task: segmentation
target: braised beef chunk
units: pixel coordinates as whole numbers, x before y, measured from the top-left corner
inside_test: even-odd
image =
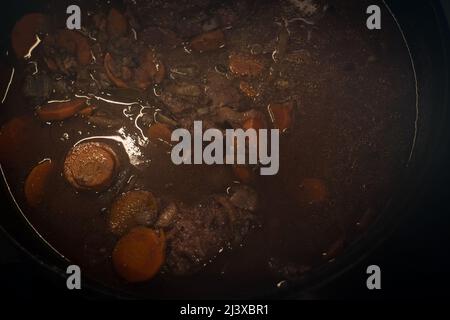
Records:
[[[143,28],[150,26],[155,26],[172,29],[182,36],[187,38],[221,27],[226,28],[235,25],[239,19],[250,15],[257,1],[253,0],[236,0],[228,1],[206,0],[190,1],[186,0],[178,1],[173,0],[167,1],[125,0],[127,7],[127,13],[131,17],[134,25]]]
[[[232,188],[232,194],[230,198],[230,202],[237,208],[251,211],[256,211],[258,202],[257,193],[253,189],[247,186],[243,185]]]
[[[40,75],[34,76],[30,74],[26,76],[24,83],[23,90],[23,94],[28,97],[32,98],[33,102],[38,104],[42,103],[47,100],[50,96],[55,84],[52,81],[48,75],[42,73]]]
[[[178,275],[183,275],[192,273],[200,269],[211,261],[219,254],[226,249],[240,244],[244,237],[249,231],[251,226],[256,223],[256,217],[254,211],[234,206],[229,197],[224,195],[218,195],[209,197],[194,205],[179,204],[174,215],[174,207],[169,207],[170,215],[173,215],[173,226],[168,229],[167,234],[168,244],[167,265],[170,271]],[[252,200],[252,205],[255,205]]]
[[[238,90],[229,79],[222,75],[216,72],[211,72],[207,74],[207,84],[205,90],[207,96],[211,101],[213,107],[218,108],[223,106],[236,107],[238,106],[241,99],[241,96]]]

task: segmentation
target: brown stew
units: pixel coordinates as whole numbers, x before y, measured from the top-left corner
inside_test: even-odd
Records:
[[[59,253],[80,266],[85,274],[112,287],[124,287],[156,297],[214,296],[249,291],[255,292],[284,285],[335,259],[366,230],[386,204],[413,150],[415,115],[415,85],[410,56],[398,26],[380,1],[263,1],[238,0],[226,2],[207,0],[169,1],[124,0],[123,3],[82,2],[82,30],[66,30],[66,2],[58,1],[47,12],[28,14],[18,21],[12,33],[12,49],[7,54],[15,55],[14,76],[2,109],[1,164],[14,195],[32,225]],[[274,176],[258,176],[255,166],[207,165],[173,165],[170,156],[170,134],[174,128],[192,129],[193,120],[202,120],[205,127],[216,128],[280,128],[280,172]],[[375,2],[382,8],[383,26],[381,30],[369,31],[366,26],[366,7]],[[1,84],[6,88],[12,68],[3,64]],[[40,38],[29,59],[23,58]]]

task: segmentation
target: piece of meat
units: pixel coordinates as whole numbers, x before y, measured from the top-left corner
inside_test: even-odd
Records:
[[[164,79],[166,71],[164,65],[153,50],[146,48],[139,48],[140,52],[135,58],[138,62],[137,66],[129,60],[134,60],[117,54],[113,57],[110,53],[105,53],[104,64],[104,69],[110,81],[119,88],[126,88],[133,87],[142,90],[147,89],[150,85],[159,83]]]
[[[203,200],[193,205],[188,205],[181,203],[177,204],[177,208],[175,218],[171,219],[171,223],[172,227],[168,230],[168,243],[167,266],[170,272],[179,275],[183,275],[190,274],[197,271],[213,259],[221,252],[225,249],[239,244],[250,229],[252,224],[256,222],[256,217],[252,211],[235,207],[230,200],[228,195],[214,195]]]
[[[230,201],[235,207],[251,211],[255,211],[257,209],[258,201],[258,196],[255,190],[245,185],[239,185],[239,186],[232,188],[231,194]]]
[[[170,78],[173,79],[193,79],[197,77],[199,73],[199,67],[195,65],[179,65],[181,66],[177,66],[170,68]]]
[[[151,192],[138,190],[130,191],[123,194],[114,202],[110,210],[109,225],[111,231],[116,235],[122,235],[133,227],[140,226],[152,226],[155,222],[157,218],[158,205],[155,197]]]
[[[202,11],[210,4],[210,0],[190,1],[192,0],[154,0],[150,1],[146,0],[124,0],[127,9],[128,15],[132,17],[137,24],[144,28],[150,26],[157,26],[167,28],[177,28],[181,35],[190,34],[193,32],[199,33],[197,25],[203,20],[203,16]]]
[[[96,115],[91,115],[86,117],[88,123],[96,127],[112,129],[120,129],[124,124],[124,120],[119,118],[115,118],[110,116]]]
[[[144,42],[156,47],[170,48],[174,48],[182,44],[182,40],[176,35],[176,33],[168,29],[165,29],[160,27],[156,27],[152,26],[145,29],[140,33],[140,38],[144,39]]]
[[[54,88],[54,83],[47,74],[43,73],[39,73],[35,75],[28,74],[25,78],[22,91],[24,95],[30,98],[33,98],[36,102],[41,103],[49,98]]]
[[[92,59],[90,47],[89,43],[86,37],[79,33],[73,30],[63,29],[58,32],[56,36],[56,42],[59,47],[63,48],[69,52],[77,57],[77,62],[81,65],[86,65],[90,63]]]
[[[225,106],[235,107],[240,103],[241,97],[239,90],[235,87],[231,81],[224,76],[216,72],[209,72],[207,75],[207,84],[205,90],[205,95],[211,100],[213,108],[217,108]]]
[[[109,186],[113,180],[119,165],[119,161],[117,155],[107,144],[98,142],[87,142],[85,143],[81,143],[73,147],[66,156],[64,164],[64,175],[67,181],[75,188],[83,190],[92,190],[99,191],[103,190]]]
[[[140,62],[139,67],[134,71],[134,76],[135,83],[138,89],[144,90],[150,85],[156,83],[161,83],[165,76],[165,67],[161,60],[157,56],[155,52],[149,49],[148,48],[141,56],[139,60]]]
[[[125,35],[127,31],[128,25],[128,23],[126,19],[123,14],[116,9],[115,8],[111,8],[108,14],[106,28],[107,26],[107,31],[110,37],[112,37],[117,38]]]
[[[173,202],[170,202],[162,211],[158,218],[157,223],[156,221],[155,226],[158,228],[167,228],[171,226],[174,222],[174,220],[178,211],[177,205]]]
[[[118,173],[113,184],[106,191],[99,195],[97,202],[102,205],[102,211],[111,205],[112,202],[119,194],[124,193],[132,189],[134,185],[134,180],[132,179],[133,175],[131,175],[131,167],[126,167]]]
[[[244,126],[249,120],[254,119],[261,119],[263,122],[264,116],[258,110],[252,109],[245,111],[240,112],[228,107],[223,107],[218,109],[214,118],[215,121],[221,123],[226,123],[230,124],[233,128],[241,128],[248,129],[249,127]],[[253,128],[256,129],[262,129],[260,128]]]
[[[167,90],[172,93],[179,96],[192,97],[199,97],[202,93],[202,88],[198,85],[183,81],[179,81],[181,82],[174,83],[168,86]]]
[[[186,111],[194,109],[194,105],[180,98],[169,92],[163,91],[159,97],[158,97],[164,104],[169,110],[169,111],[175,115],[177,115],[186,112]]]

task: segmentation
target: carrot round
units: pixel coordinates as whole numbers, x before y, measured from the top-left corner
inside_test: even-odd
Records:
[[[47,21],[47,17],[40,13],[31,13],[22,17],[15,25],[12,31],[11,38],[12,46],[18,58],[22,58],[25,56],[36,41],[36,35],[45,25]]]
[[[115,76],[112,70],[113,68],[113,60],[112,56],[108,53],[106,53],[104,59],[104,66],[107,76],[112,83],[119,88],[128,88],[128,85],[121,79]]]
[[[71,117],[78,113],[85,105],[85,99],[74,99],[74,100],[66,102],[57,103],[53,103],[42,106],[37,109],[37,114],[39,118],[43,121],[54,121],[63,120]]]
[[[219,30],[210,31],[199,35],[195,37],[191,40],[191,46],[195,51],[202,52],[216,50],[223,47],[225,44],[225,36],[223,32],[219,28]]]
[[[53,164],[51,160],[45,160],[34,167],[28,176],[25,182],[24,192],[26,199],[28,203],[31,207],[35,207],[39,205],[42,201],[44,197],[50,174],[53,168]]]
[[[248,118],[243,124],[242,126],[244,130],[252,129],[257,131],[257,136],[256,141],[254,141],[250,140],[249,143],[256,143],[259,149],[260,143],[258,131],[258,130],[266,128],[266,123],[262,114],[258,113],[257,114],[253,116]]]
[[[234,53],[229,56],[229,67],[232,73],[240,76],[244,76],[255,77],[260,75],[265,68],[265,64],[263,60],[251,55],[237,53]]]
[[[160,140],[170,143],[171,141],[171,137],[172,131],[168,125],[161,123],[156,123],[152,125],[151,125],[148,130],[148,134],[149,138],[153,141],[162,141]]]
[[[87,117],[92,115],[95,109],[96,108],[90,105],[85,107],[84,107],[77,113],[83,117]]]
[[[253,98],[257,96],[258,96],[259,93],[258,92],[251,84],[245,81],[241,81],[239,84],[239,87],[242,92],[247,96]]]
[[[283,103],[274,103],[269,105],[268,108],[271,117],[275,128],[281,130],[282,132],[286,130],[292,126],[293,121],[293,117],[294,103],[292,102],[287,102]]]
[[[124,279],[129,282],[139,282],[146,281],[155,276],[164,262],[165,258],[165,237],[163,231],[158,232],[152,229],[144,227],[136,227],[120,239],[117,243],[113,251],[112,258],[114,267],[117,273]]]
[[[258,115],[258,116],[248,118],[243,124],[243,128],[244,130],[251,129],[257,130],[264,129],[266,126],[265,122],[263,118],[263,117]]]
[[[150,84],[155,83],[159,83],[163,81],[166,72],[164,64],[162,62],[152,50],[148,49],[142,53],[138,63],[140,63],[139,67],[135,69],[134,80],[136,87],[144,91]]]

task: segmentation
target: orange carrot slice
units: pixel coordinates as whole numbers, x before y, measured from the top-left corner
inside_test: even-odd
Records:
[[[104,67],[107,75],[109,79],[113,84],[119,88],[128,88],[128,85],[121,79],[115,76],[112,70],[113,70],[113,64],[114,62],[112,56],[108,53],[107,52],[104,58]]]
[[[63,120],[69,118],[78,113],[85,105],[85,99],[74,99],[74,100],[66,102],[48,104],[44,106],[39,107],[37,110],[38,117],[43,121],[54,121]]]
[[[149,138],[153,141],[162,141],[160,140],[170,143],[171,141],[171,137],[172,131],[168,125],[161,123],[156,123],[152,125],[151,125],[148,130],[148,134]]]
[[[246,129],[251,129],[258,130],[266,128],[266,124],[262,116],[258,115],[258,116],[248,118],[243,124],[243,129],[248,130]]]
[[[274,127],[282,131],[282,132],[286,130],[291,127],[293,122],[293,118],[294,102],[290,101],[283,103],[275,103],[269,104],[268,108]]]
[[[258,93],[256,89],[249,83],[245,81],[241,81],[239,85],[240,90],[247,96],[252,98],[258,96]]]
[[[215,50],[221,48],[225,45],[225,37],[224,33],[220,30],[213,30],[215,31],[210,31],[199,35],[195,37],[191,40],[191,46],[195,51],[202,52],[210,51]]]
[[[229,56],[229,67],[231,71],[235,74],[242,76],[247,76],[254,77],[260,75],[265,68],[265,64],[263,60],[254,56],[249,55],[245,54],[238,54],[234,53]]]
[[[31,207],[35,207],[39,205],[42,201],[45,194],[46,189],[48,182],[48,180],[53,168],[53,164],[51,160],[45,160],[39,164],[34,167],[28,176],[25,182],[24,192],[26,199],[28,203]]]
[[[233,165],[232,168],[234,176],[241,182],[245,184],[247,184],[253,181],[254,177],[254,175],[250,167],[245,165]]]
[[[47,17],[40,13],[31,13],[22,17],[15,25],[12,31],[11,38],[13,48],[18,58],[22,58],[25,56],[36,41],[36,35],[45,25],[47,21]]]
[[[164,233],[160,232],[144,227],[136,227],[120,239],[117,243],[113,251],[112,258],[114,267],[117,273],[128,282],[139,282],[146,281],[155,276],[164,262],[165,258],[165,251],[166,243]]]

